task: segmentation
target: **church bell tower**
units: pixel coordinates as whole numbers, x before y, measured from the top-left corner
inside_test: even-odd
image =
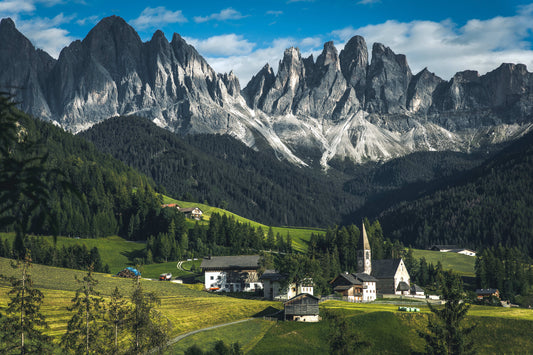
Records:
[[[357,273],[365,273],[370,275],[372,270],[371,255],[370,245],[368,239],[365,227],[363,222],[362,229],[362,237],[359,243],[357,254]]]

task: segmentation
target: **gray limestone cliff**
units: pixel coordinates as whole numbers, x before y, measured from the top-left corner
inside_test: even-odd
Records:
[[[325,168],[333,157],[346,157],[357,162],[385,160],[422,150],[444,150],[467,151],[518,137],[533,127],[533,76],[523,64],[504,64],[483,76],[472,70],[459,72],[447,82],[426,69],[412,74],[406,57],[379,43],[373,43],[371,61],[364,38],[357,36],[350,39],[339,53],[332,42],[327,42],[316,59],[311,56],[303,58],[298,48],[287,48],[275,73],[268,63],[241,89],[238,78],[232,73],[217,74],[201,55],[178,34],[174,34],[169,42],[162,31],[156,31],[148,42],[143,42],[135,30],[119,17],[111,16],[101,20],[83,40],[74,42],[62,50],[57,61],[35,46],[19,32],[11,18],[0,21],[0,89],[13,94],[23,110],[35,116],[52,121],[73,132],[78,132],[112,116],[133,114],[149,118],[160,126],[180,134],[211,133],[229,134],[255,148],[257,138],[271,146],[279,157],[300,165],[319,165]]]

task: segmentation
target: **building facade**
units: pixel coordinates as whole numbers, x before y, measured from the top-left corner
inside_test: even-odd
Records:
[[[247,255],[245,256],[229,256],[207,257],[202,260],[201,267],[204,273],[204,286],[206,290],[220,292],[253,292],[262,289],[263,285],[258,276],[259,262],[259,255]]]

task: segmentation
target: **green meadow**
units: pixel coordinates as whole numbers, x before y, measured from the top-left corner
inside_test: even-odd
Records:
[[[249,322],[227,326],[193,335],[174,345],[172,353],[181,354],[194,343],[204,350],[210,349],[217,340],[224,340],[227,344],[238,341],[247,354],[321,354],[328,353],[328,344],[329,330],[325,322],[313,323],[305,323],[258,320],[254,320]],[[430,312],[426,306],[421,306],[421,313],[412,313],[400,312],[397,305],[371,304],[356,304],[334,301],[328,301],[321,304],[321,309],[333,309],[344,314],[358,339],[366,344],[353,352],[364,354],[411,354],[424,352],[424,342],[416,332],[425,330]],[[533,354],[533,340],[531,336],[533,329],[533,310],[472,306],[464,325],[477,324],[473,335],[477,354]]]
[[[255,228],[260,227],[262,228],[265,234],[268,232],[269,226],[248,219],[223,209],[203,204],[176,200],[162,194],[164,204],[175,203],[182,207],[188,208],[191,207],[197,207],[201,209],[203,213],[203,220],[197,223],[207,225],[210,217],[213,213],[224,214],[232,217],[236,220],[242,223],[249,224]],[[294,249],[298,251],[306,251],[308,243],[312,234],[324,234],[326,230],[317,228],[280,227],[272,227],[274,234],[278,233],[284,237],[290,234],[293,244]],[[187,220],[191,228],[197,221],[191,220]]]
[[[475,277],[475,257],[465,255],[456,253],[434,251],[428,250],[413,249],[413,256],[417,259],[424,257],[428,263],[432,263],[435,265],[440,261],[444,269],[452,269],[457,273],[463,276]]]

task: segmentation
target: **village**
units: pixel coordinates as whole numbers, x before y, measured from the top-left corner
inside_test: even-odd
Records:
[[[394,259],[372,260],[372,252],[364,224],[362,230],[362,235],[357,252],[357,273],[343,272],[329,282],[334,292],[332,295],[314,295],[313,279],[304,276],[295,282],[288,282],[286,276],[276,270],[269,269],[261,270],[260,255],[221,256],[208,256],[203,258],[201,263],[204,279],[204,290],[210,292],[253,292],[262,294],[264,299],[284,302],[283,320],[307,322],[316,322],[320,320],[319,311],[319,302],[334,299],[355,303],[366,303],[373,302],[379,298],[414,299],[440,302],[439,296],[426,294],[422,288],[412,282],[409,273],[402,258]],[[471,250],[458,248],[454,246],[432,246],[431,250],[446,252],[454,252],[471,256],[475,256],[475,252]],[[490,290],[478,289],[477,294],[480,299],[498,295],[498,290]]]

